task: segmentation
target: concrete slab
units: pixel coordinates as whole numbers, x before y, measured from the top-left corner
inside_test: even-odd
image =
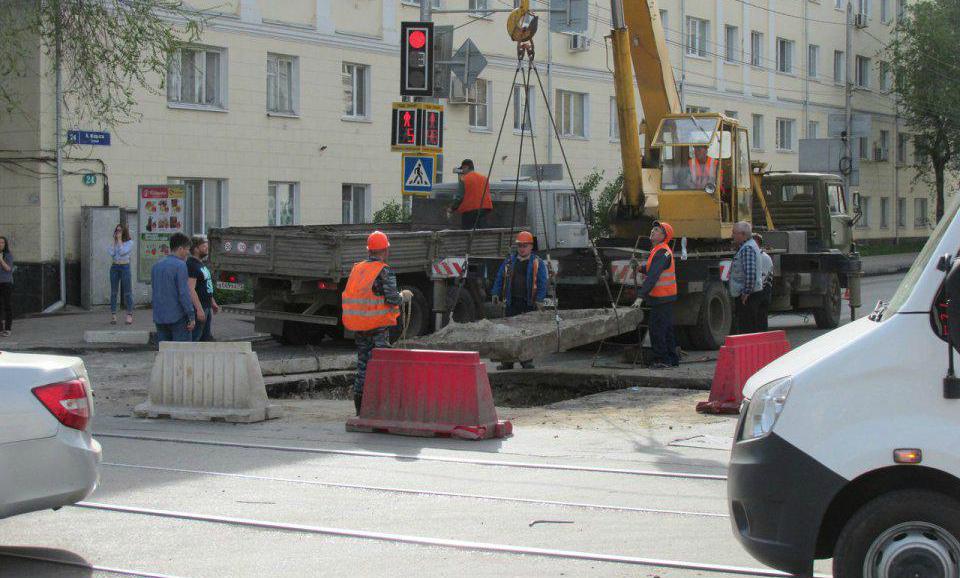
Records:
[[[332,371],[342,371],[356,368],[356,354],[346,354],[332,355],[319,353],[315,355],[303,355],[260,360],[261,375],[268,376],[279,376],[295,374],[302,374]]]
[[[101,343],[138,344],[145,345],[149,343],[151,331],[124,330],[90,330],[84,332],[84,343]]]

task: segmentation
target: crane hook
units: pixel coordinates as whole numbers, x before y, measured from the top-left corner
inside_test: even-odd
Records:
[[[530,11],[529,4],[529,0],[521,0],[519,7],[512,11],[508,17],[507,22],[507,31],[512,40],[519,43],[531,41],[537,31],[538,25],[538,17]]]

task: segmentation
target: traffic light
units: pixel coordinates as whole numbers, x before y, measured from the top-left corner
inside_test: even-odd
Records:
[[[404,96],[433,97],[433,72],[434,60],[433,51],[434,39],[432,22],[401,22],[401,83],[400,94]]]

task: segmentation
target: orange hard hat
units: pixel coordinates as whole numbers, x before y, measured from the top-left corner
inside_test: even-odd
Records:
[[[522,231],[517,234],[516,243],[520,244],[522,243],[527,244],[525,243],[533,244],[534,239],[531,233],[527,231]]]
[[[378,230],[369,235],[367,241],[367,247],[368,251],[375,251],[384,250],[390,247],[389,239],[386,234]]]
[[[665,237],[664,242],[668,242],[673,239],[674,235],[674,231],[672,226],[668,223],[664,221],[658,221],[654,223],[654,227],[660,227],[664,231]]]

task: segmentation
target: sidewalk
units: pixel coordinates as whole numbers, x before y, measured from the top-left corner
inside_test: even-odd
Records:
[[[861,258],[863,269],[863,275],[866,277],[887,275],[901,273],[906,271],[911,267],[918,254],[910,253],[898,254],[868,256]]]
[[[89,311],[75,307],[69,307],[55,314],[40,315],[14,320],[12,336],[6,338],[0,337],[0,349],[11,351],[22,351],[39,350],[75,353],[91,351],[136,350],[155,350],[157,345],[145,344],[85,343],[84,336],[87,331],[155,332],[151,309],[139,309],[134,312],[134,322],[131,326],[124,323],[124,313],[119,313],[117,325],[110,325],[110,309],[96,309]],[[255,339],[257,335],[253,328],[253,318],[229,313],[221,313],[214,316],[213,333],[218,341],[239,341]]]

